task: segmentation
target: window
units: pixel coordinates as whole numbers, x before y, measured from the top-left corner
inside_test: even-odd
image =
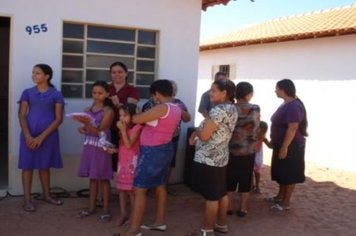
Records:
[[[233,64],[227,64],[225,65],[214,65],[212,68],[212,80],[214,80],[216,72],[224,72],[227,76],[228,78],[232,80],[236,79],[236,66]]]
[[[128,82],[133,85],[139,90],[141,99],[150,97],[149,86],[156,79],[157,57],[157,40],[158,32],[156,31],[92,25],[88,24],[81,24],[64,22],[63,27],[62,68],[62,82],[61,87],[63,95],[68,98],[87,98],[91,96],[91,85],[98,80],[102,80],[111,81],[109,67],[113,62],[118,61],[125,63],[129,71]]]

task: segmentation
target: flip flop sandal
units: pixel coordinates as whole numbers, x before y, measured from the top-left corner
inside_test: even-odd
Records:
[[[214,236],[214,230],[212,229],[201,229],[199,230],[195,230],[187,234],[187,236]]]
[[[45,202],[53,205],[57,205],[58,206],[63,204],[63,201],[59,200],[61,199],[57,199],[50,197],[46,199],[43,199],[44,202],[45,200]]]
[[[129,219],[130,218],[126,216],[124,217],[120,217],[117,223],[118,226],[121,226],[125,224]]]
[[[36,210],[36,209],[33,203],[31,202],[27,203],[23,205],[23,210],[27,212],[35,212]]]
[[[98,216],[99,220],[101,220],[103,222],[109,222],[112,218],[111,214],[107,213],[103,213]]]
[[[77,218],[78,218],[82,219],[90,216],[94,214],[95,213],[94,211],[84,210],[80,212],[77,216]]]
[[[96,204],[95,202],[96,207],[102,208],[104,204],[103,205],[103,200],[97,199],[96,200]]]
[[[264,200],[270,203],[278,203],[282,202],[282,199],[274,197],[268,197],[264,198]]]
[[[228,227],[227,225],[223,225],[215,224],[214,227],[214,231],[220,233],[228,233]]]

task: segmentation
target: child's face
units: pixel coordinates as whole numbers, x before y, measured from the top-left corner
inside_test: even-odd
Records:
[[[94,102],[103,103],[105,100],[109,95],[109,93],[101,86],[94,86],[92,89],[92,95]]]
[[[266,132],[266,130],[259,128],[257,132],[257,136],[258,140],[260,140],[264,138],[265,138]]]
[[[120,109],[119,112],[120,120],[127,124],[130,124],[131,122],[131,116],[128,114],[130,113],[128,113],[122,109]]]
[[[34,83],[36,84],[40,84],[47,83],[48,77],[48,75],[45,75],[43,71],[38,67],[34,67],[32,73],[32,78]]]

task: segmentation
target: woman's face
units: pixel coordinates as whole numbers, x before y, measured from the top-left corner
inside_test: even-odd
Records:
[[[124,84],[126,82],[127,72],[120,66],[118,65],[111,68],[111,77],[114,84]]]
[[[32,79],[34,83],[38,85],[39,84],[48,83],[47,81],[49,77],[48,75],[45,75],[43,71],[38,67],[34,67],[32,73]]]
[[[227,92],[226,90],[222,91],[219,89],[217,85],[213,84],[211,87],[210,94],[210,101],[213,103],[221,103],[226,101],[227,99]]]
[[[277,97],[282,98],[283,98],[284,94],[284,90],[280,89],[276,86],[275,91],[275,92],[277,96]]]

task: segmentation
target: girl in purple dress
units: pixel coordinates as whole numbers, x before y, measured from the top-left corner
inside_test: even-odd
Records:
[[[58,205],[62,204],[61,200],[50,197],[50,168],[62,168],[62,163],[59,142],[58,126],[62,123],[63,115],[63,110],[64,100],[62,94],[54,88],[50,82],[53,74],[51,67],[45,64],[38,64],[33,67],[32,78],[36,86],[24,90],[19,101],[20,106],[19,113],[19,120],[21,128],[19,159],[18,168],[22,170],[22,177],[24,196],[24,203],[23,208],[25,211],[32,212],[36,210],[35,206],[31,199],[31,189],[34,169],[39,170],[39,175],[43,193],[43,200],[51,204]]]
[[[103,201],[103,212],[99,215],[99,219],[106,221],[110,220],[111,216],[109,212],[110,182],[112,178],[112,171],[111,156],[104,150],[104,146],[99,141],[101,135],[105,135],[110,141],[110,127],[114,117],[111,100],[109,98],[109,85],[104,81],[98,81],[93,84],[92,89],[93,104],[84,110],[93,118],[93,120],[86,117],[76,117],[75,119],[83,124],[83,126],[79,128],[79,132],[85,135],[83,149],[78,174],[79,177],[89,177],[90,181],[90,185],[89,189],[90,193],[89,200],[89,205],[88,209],[81,211],[78,216],[80,218],[84,218],[91,215],[95,212],[97,194],[100,182],[102,187]]]

